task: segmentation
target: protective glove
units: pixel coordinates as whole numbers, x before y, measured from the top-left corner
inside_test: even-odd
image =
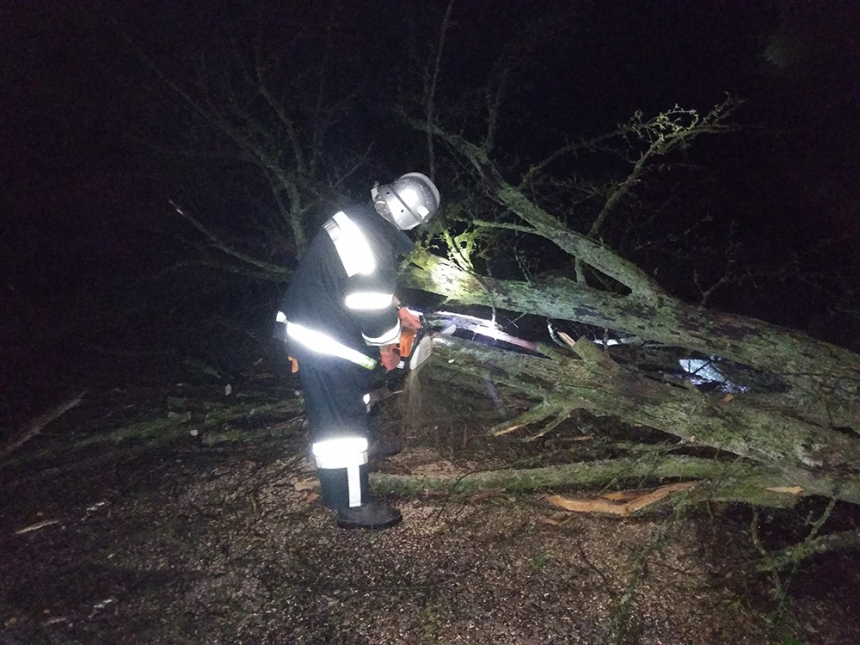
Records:
[[[395,351],[395,344],[380,346],[380,357],[382,365],[384,366],[387,372],[389,372],[397,367],[400,362],[400,357],[399,353]]]
[[[416,331],[421,328],[421,321],[419,317],[411,312],[405,307],[400,307],[398,310],[398,316],[402,327],[409,330]]]

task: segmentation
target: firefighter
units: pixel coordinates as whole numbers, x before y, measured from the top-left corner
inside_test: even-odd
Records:
[[[399,307],[394,294],[398,259],[414,247],[405,232],[430,220],[439,208],[439,191],[429,177],[413,171],[371,191],[373,207],[358,205],[339,211],[324,223],[293,274],[277,316],[292,358],[296,360],[307,411],[312,451],[320,481],[322,503],[336,511],[338,527],[380,529],[396,525],[403,518],[397,509],[368,497],[368,455],[373,449],[373,435],[365,400],[373,369],[380,363],[389,371],[398,365],[400,357],[394,349],[402,329],[418,329],[421,321],[404,307]]]

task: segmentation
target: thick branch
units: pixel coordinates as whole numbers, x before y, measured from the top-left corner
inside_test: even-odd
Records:
[[[784,568],[795,564],[801,560],[816,555],[837,550],[844,550],[860,546],[860,531],[854,530],[849,530],[818,537],[784,549],[770,556],[767,560],[759,566],[759,570],[764,571]]]
[[[783,507],[792,506],[799,498],[795,495],[771,490],[790,487],[799,481],[775,470],[740,461],[726,462],[675,455],[668,455],[655,458],[618,459],[566,464],[531,469],[485,471],[459,476],[453,475],[428,477],[377,473],[371,474],[371,485],[375,492],[382,494],[414,494],[426,491],[459,494],[502,489],[514,492],[533,491],[541,488],[606,486],[633,480],[655,481],[669,478],[706,480],[709,484],[701,489],[705,499],[717,501],[739,501],[762,506]],[[808,474],[803,478],[804,488],[803,495],[827,495],[832,482],[820,480]],[[853,499],[860,499],[860,485],[854,483],[847,495]]]
[[[621,367],[609,370],[601,363],[588,360],[553,360],[518,354],[445,336],[435,340],[434,349],[439,367],[493,380],[545,400],[548,404],[567,405],[613,415],[630,424],[639,424],[669,433],[689,443],[728,452],[781,469],[787,476],[807,478],[812,470],[818,473],[834,473],[834,480],[855,486],[860,482],[860,439],[810,424],[789,416],[786,409],[773,408],[752,394],[738,395],[730,400],[707,396],[696,390],[653,381]]]
[[[811,338],[804,334],[745,317],[710,311],[688,305],[671,298],[641,298],[634,295],[622,296],[586,287],[569,280],[559,279],[549,283],[531,283],[495,280],[487,277],[478,279],[442,259],[422,251],[411,256],[415,265],[406,270],[404,281],[410,287],[442,295],[460,304],[478,304],[558,319],[579,322],[658,342],[728,359],[778,375],[795,388],[790,394],[792,403],[798,407],[796,414],[817,419],[819,423],[853,428],[860,431],[860,356],[849,351]]]
[[[502,175],[489,159],[485,150],[456,135],[450,135],[434,125],[418,121],[407,116],[401,115],[415,128],[425,132],[429,129],[457,153],[465,158],[480,177],[491,198],[505,206],[533,227],[536,233],[548,239],[570,254],[617,281],[642,297],[657,296],[664,293],[660,285],[632,263],[625,260],[603,245],[565,227],[561,222],[525,196],[523,192],[503,179]]]

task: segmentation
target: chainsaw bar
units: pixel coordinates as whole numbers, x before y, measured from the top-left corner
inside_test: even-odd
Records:
[[[537,343],[519,338],[503,331],[498,324],[493,321],[463,314],[441,311],[437,311],[426,315],[431,325],[440,326],[442,335],[452,335],[458,330],[464,330],[480,336],[512,345],[536,353],[541,353]]]

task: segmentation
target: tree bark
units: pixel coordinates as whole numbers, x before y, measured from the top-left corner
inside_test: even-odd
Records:
[[[715,455],[730,453],[741,458],[754,470],[744,471],[761,484],[785,487],[799,486],[807,494],[823,495],[860,504],[860,442],[853,436],[816,425],[791,415],[791,407],[777,407],[771,398],[752,394],[737,394],[730,398],[721,393],[706,394],[694,389],[655,381],[617,364],[604,352],[587,340],[579,340],[574,347],[581,359],[524,355],[450,337],[437,337],[434,342],[434,362],[438,368],[500,383],[543,401],[545,406],[562,410],[581,408],[602,415],[612,415],[629,424],[646,426],[680,438],[684,445],[711,448]],[[688,471],[677,471],[673,476],[662,470],[660,476],[690,477],[695,475]],[[750,500],[755,496],[747,490],[743,496]]]
[[[485,471],[459,476],[452,475],[429,477],[380,473],[371,473],[371,487],[378,494],[417,494],[423,492],[443,492],[449,494],[468,494],[491,490],[503,490],[511,492],[528,492],[546,488],[603,486],[618,483],[629,485],[633,480],[694,479],[703,481],[696,493],[700,498],[715,501],[737,501],[760,506],[787,507],[794,505],[800,496],[816,495],[829,496],[836,483],[826,478],[819,478],[811,472],[801,473],[799,477],[791,477],[775,468],[755,465],[746,460],[721,461],[678,455],[651,456],[582,462],[537,468]],[[860,482],[854,482],[842,489],[844,498],[855,502],[860,501]],[[781,491],[799,485],[804,484],[798,495]]]
[[[644,297],[633,294],[619,295],[583,286],[570,280],[561,279],[548,283],[505,281],[469,274],[444,259],[419,251],[412,256],[413,264],[405,272],[404,285],[444,296],[460,304],[489,306],[551,318],[588,324],[668,345],[724,358],[772,373],[792,388],[781,396],[783,412],[817,425],[850,428],[860,434],[860,356],[849,351],[814,339],[804,334],[747,317],[711,311],[688,305],[666,295]]]

